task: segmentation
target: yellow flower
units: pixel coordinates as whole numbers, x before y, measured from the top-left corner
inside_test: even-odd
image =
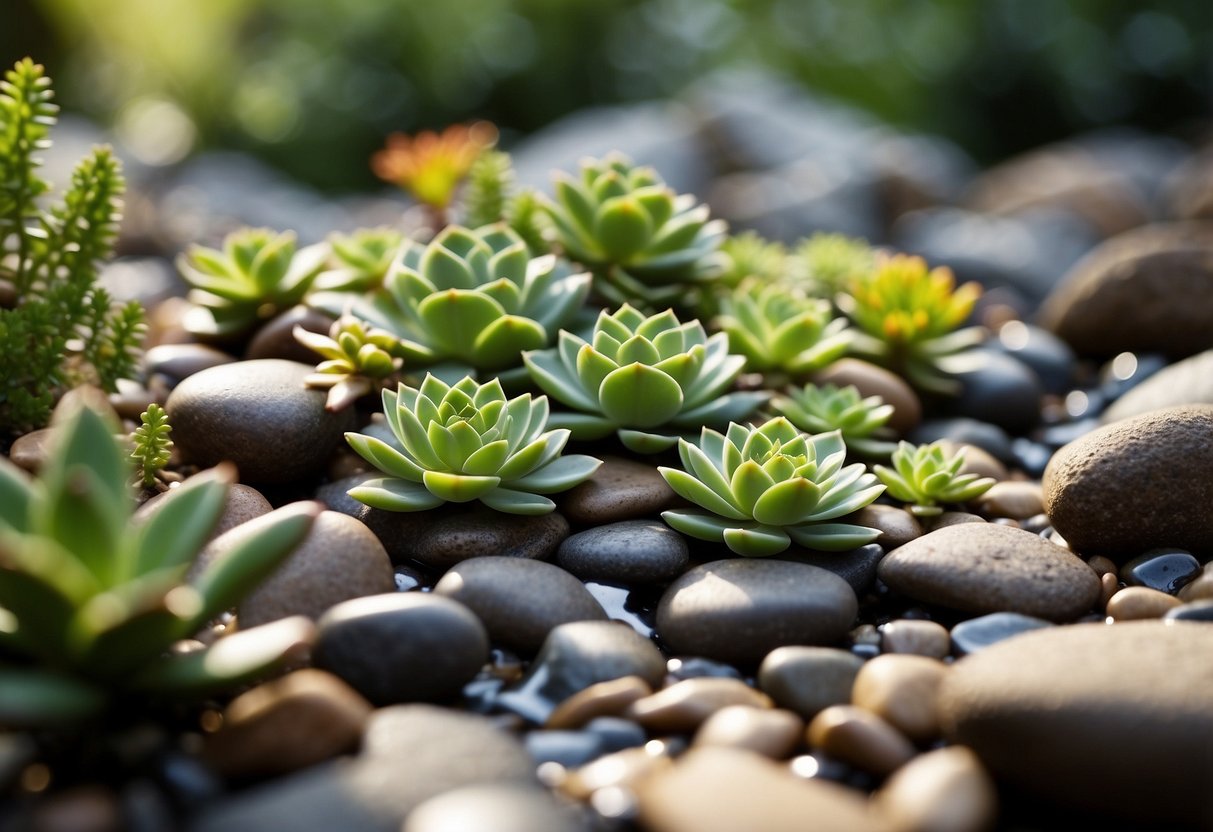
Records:
[[[371,164],[374,171],[381,179],[399,186],[424,204],[441,209],[450,205],[456,189],[480,154],[496,143],[498,132],[492,123],[481,121],[466,125],[452,125],[440,133],[424,131],[414,136],[397,133],[388,136],[386,147],[373,155]]]

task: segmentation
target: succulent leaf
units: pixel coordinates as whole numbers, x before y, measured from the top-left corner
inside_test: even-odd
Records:
[[[880,465],[873,466],[873,471],[886,486],[890,495],[909,504],[908,509],[917,516],[933,516],[942,513],[941,503],[963,503],[980,496],[995,483],[992,478],[980,478],[973,474],[958,474],[963,464],[964,448],[951,457],[946,456],[941,442],[918,446],[902,441],[892,455],[892,468]]]

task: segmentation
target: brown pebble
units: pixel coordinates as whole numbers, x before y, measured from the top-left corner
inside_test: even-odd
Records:
[[[813,382],[818,385],[833,384],[839,387],[854,385],[863,397],[878,395],[895,410],[888,423],[891,429],[902,435],[908,434],[920,423],[922,415],[922,405],[914,391],[901,377],[890,371],[865,361],[853,358],[842,358],[814,375]]]
[[[9,460],[18,467],[35,474],[39,471],[47,458],[48,446],[54,434],[54,430],[50,428],[43,428],[26,433],[16,438],[12,443],[9,450]]]
[[[873,774],[883,776],[891,773],[914,757],[917,752],[909,739],[886,721],[868,710],[851,705],[837,705],[824,709],[811,721],[806,730],[806,736],[810,746],[830,756]]]
[[[976,514],[960,511],[945,511],[934,517],[923,518],[924,529],[929,532],[950,526],[977,523],[987,523],[985,519]]]
[[[651,731],[669,733],[690,733],[697,729],[710,715],[729,705],[746,705],[759,708],[772,708],[774,704],[770,697],[739,680],[728,678],[698,677],[679,682],[629,705],[623,714]]]
[[[662,743],[650,743],[644,747],[630,748],[602,756],[570,773],[556,786],[561,792],[577,800],[586,800],[596,791],[606,788],[621,788],[632,791],[655,774],[668,768],[673,762]]]
[[[1008,479],[1009,473],[1005,465],[982,447],[965,443],[958,443],[946,439],[941,441],[945,456],[951,457],[963,450],[964,456],[964,462],[960,470],[960,474],[975,474],[980,477],[988,477],[1000,482]]]
[[[946,657],[951,651],[951,639],[949,631],[937,622],[927,620],[909,619],[899,619],[884,624],[879,628],[882,635],[882,649],[885,653],[919,655],[939,659]]]
[[[1206,568],[1196,578],[1181,589],[1178,594],[1178,598],[1185,603],[1198,600],[1213,599],[1213,570]]]
[[[570,522],[590,525],[602,525],[618,521],[654,516],[671,505],[677,498],[655,466],[619,457],[603,456],[603,463],[590,479],[567,492],[560,501],[561,511]]]
[[[912,740],[926,743],[937,738],[941,731],[937,704],[939,688],[948,667],[936,659],[912,655],[883,654],[870,660],[857,673],[852,692],[852,704],[880,716]]]
[[[1096,555],[1087,559],[1087,563],[1097,575],[1102,576],[1109,573],[1114,575],[1118,574],[1118,567],[1112,560],[1100,555]]]
[[[594,684],[575,693],[559,704],[546,721],[544,727],[548,729],[578,729],[596,717],[618,715],[624,712],[631,704],[652,694],[652,689],[645,680],[637,676],[628,676]]]
[[[1110,598],[1106,606],[1106,615],[1118,621],[1161,618],[1167,611],[1182,604],[1180,599],[1158,590],[1145,587],[1135,586],[1123,588]]]
[[[995,483],[987,492],[976,499],[973,503],[977,509],[988,516],[1018,520],[1024,520],[1043,513],[1043,494],[1039,483],[1028,481],[1005,481]]]
[[[805,725],[802,719],[791,711],[780,709],[766,709],[743,705],[735,705],[720,709],[705,720],[695,735],[693,744],[728,747],[749,750],[774,759],[784,759],[794,752],[803,735]]]
[[[1120,590],[1120,584],[1117,575],[1114,573],[1105,573],[1100,577],[1101,585],[1100,607],[1106,610],[1109,602],[1114,595]]]
[[[954,746],[929,752],[915,758],[896,772],[875,795],[874,806],[895,832],[982,832],[993,827],[998,815],[998,796],[994,783],[975,754],[965,746]]]
[[[880,504],[872,504],[848,516],[844,522],[877,529],[881,532],[874,542],[878,544],[887,551],[909,542],[924,534],[921,522],[907,511],[899,507]]]

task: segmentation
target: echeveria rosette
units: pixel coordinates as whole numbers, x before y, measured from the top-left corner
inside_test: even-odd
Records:
[[[680,439],[678,447],[684,470],[662,467],[658,469],[673,490],[701,509],[674,509],[661,514],[670,527],[698,539],[725,543],[734,553],[749,557],[771,556],[785,550],[794,542],[807,548],[826,551],[844,551],[869,543],[880,534],[876,529],[834,521],[871,503],[885,490],[861,463],[844,466],[846,447],[838,430],[808,437],[784,417],[776,417],[753,429],[733,422],[724,434],[704,427],[698,445]]]
[[[942,442],[919,446],[902,441],[892,455],[892,468],[879,465],[873,467],[874,472],[887,487],[889,495],[908,504],[909,511],[917,516],[926,517],[939,515],[943,510],[940,504],[961,504],[976,498],[989,489],[996,481],[991,478],[982,478],[975,474],[959,474],[965,461],[963,448],[951,457],[946,456]]]
[[[177,268],[191,288],[187,298],[196,306],[186,316],[184,322],[187,329],[195,334],[222,338],[243,335],[260,323],[299,303],[303,298],[328,257],[328,246],[322,243],[298,249],[294,232],[276,232],[266,229],[241,229],[226,236],[221,250],[194,245],[177,258]]]
[[[845,318],[835,315],[828,301],[808,297],[798,290],[784,285],[767,283],[750,278],[724,297],[724,314],[717,319],[718,326],[728,335],[731,350],[746,357],[746,371],[794,376],[800,376],[820,370],[843,356],[850,347],[853,335]]]
[[[856,337],[856,349],[904,376],[911,383],[924,391],[945,394],[955,393],[960,385],[951,375],[972,366],[963,354],[984,339],[980,327],[957,329],[969,315],[981,293],[980,286],[972,281],[956,288],[952,272],[944,266],[929,270],[923,258],[903,255],[882,258],[871,275],[852,280],[848,291],[837,298],[838,304],[863,334]]]
[[[771,407],[778,413],[788,418],[797,428],[811,434],[840,430],[848,449],[866,457],[888,457],[897,447],[890,439],[895,435],[886,426],[894,411],[893,405],[885,404],[880,396],[862,397],[855,386],[838,387],[831,384],[820,385],[808,384],[802,387],[790,387],[786,394],[777,396],[772,400]]]
[[[652,168],[635,166],[621,154],[612,154],[602,160],[583,160],[579,178],[560,172],[555,175],[555,199],[543,203],[556,240],[567,257],[595,272],[596,290],[614,304],[629,302],[656,306],[678,300],[689,284],[711,280],[720,274],[725,263],[717,254],[727,229],[722,221],[710,221],[708,207],[697,203],[692,195],[677,195]]]
[[[473,230],[449,225],[427,245],[405,241],[380,290],[365,296],[348,293],[318,293],[308,300],[311,305],[335,315],[346,312],[400,337],[405,361],[411,366],[428,366],[451,361],[466,371],[495,372],[520,366],[522,351],[549,347],[559,329],[576,317],[589,291],[591,278],[588,273],[574,274],[552,255],[532,258],[524,241],[504,223]]]
[[[394,391],[383,391],[384,415],[398,446],[358,433],[345,434],[351,448],[388,477],[372,479],[349,491],[349,495],[372,507],[392,511],[419,511],[438,507],[447,502],[461,503],[476,500],[494,509],[511,514],[538,515],[553,512],[555,503],[543,495],[564,491],[588,479],[602,462],[586,455],[560,455],[569,438],[568,429],[547,430],[549,411],[546,397],[524,394],[508,401],[497,378],[481,386],[468,376],[451,387],[430,373],[418,389],[402,384]]]
[[[553,413],[551,424],[570,429],[574,437],[581,440],[601,439],[614,431],[625,446],[638,453],[655,453],[673,446],[679,434],[694,431],[705,425],[723,425],[747,417],[769,397],[766,392],[725,392],[745,366],[745,357],[728,353],[728,336],[720,332],[709,338],[698,319],[682,324],[671,309],[649,317],[626,303],[614,313],[600,312],[589,342],[562,329],[555,349],[523,354],[532,378],[543,391],[573,410]]]
[[[325,408],[332,412],[340,411],[374,390],[387,385],[399,372],[403,365],[402,349],[400,339],[387,331],[368,326],[352,316],[344,316],[333,323],[327,336],[296,326],[293,331],[295,339],[324,358],[316,367],[316,371],[305,378],[303,383],[309,387],[329,390]]]
[[[331,255],[328,267],[317,275],[311,285],[310,292],[337,291],[360,293],[373,291],[380,288],[405,239],[403,233],[393,228],[382,227],[370,229],[359,229],[350,234],[334,234],[329,239]]]

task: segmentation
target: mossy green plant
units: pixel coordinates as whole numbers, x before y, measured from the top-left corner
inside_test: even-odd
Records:
[[[170,460],[173,443],[169,436],[172,428],[168,421],[167,413],[160,404],[152,402],[140,416],[140,425],[132,434],[133,450],[129,457],[136,462],[136,472],[138,479],[146,489],[155,485],[159,472],[164,469]]]
[[[961,474],[965,456],[963,447],[953,455],[947,456],[942,441],[917,446],[902,440],[892,455],[890,468],[879,464],[873,467],[873,471],[887,487],[889,495],[908,504],[907,508],[911,513],[921,517],[938,516],[943,510],[942,504],[963,504],[984,494],[996,481],[973,473]]]

